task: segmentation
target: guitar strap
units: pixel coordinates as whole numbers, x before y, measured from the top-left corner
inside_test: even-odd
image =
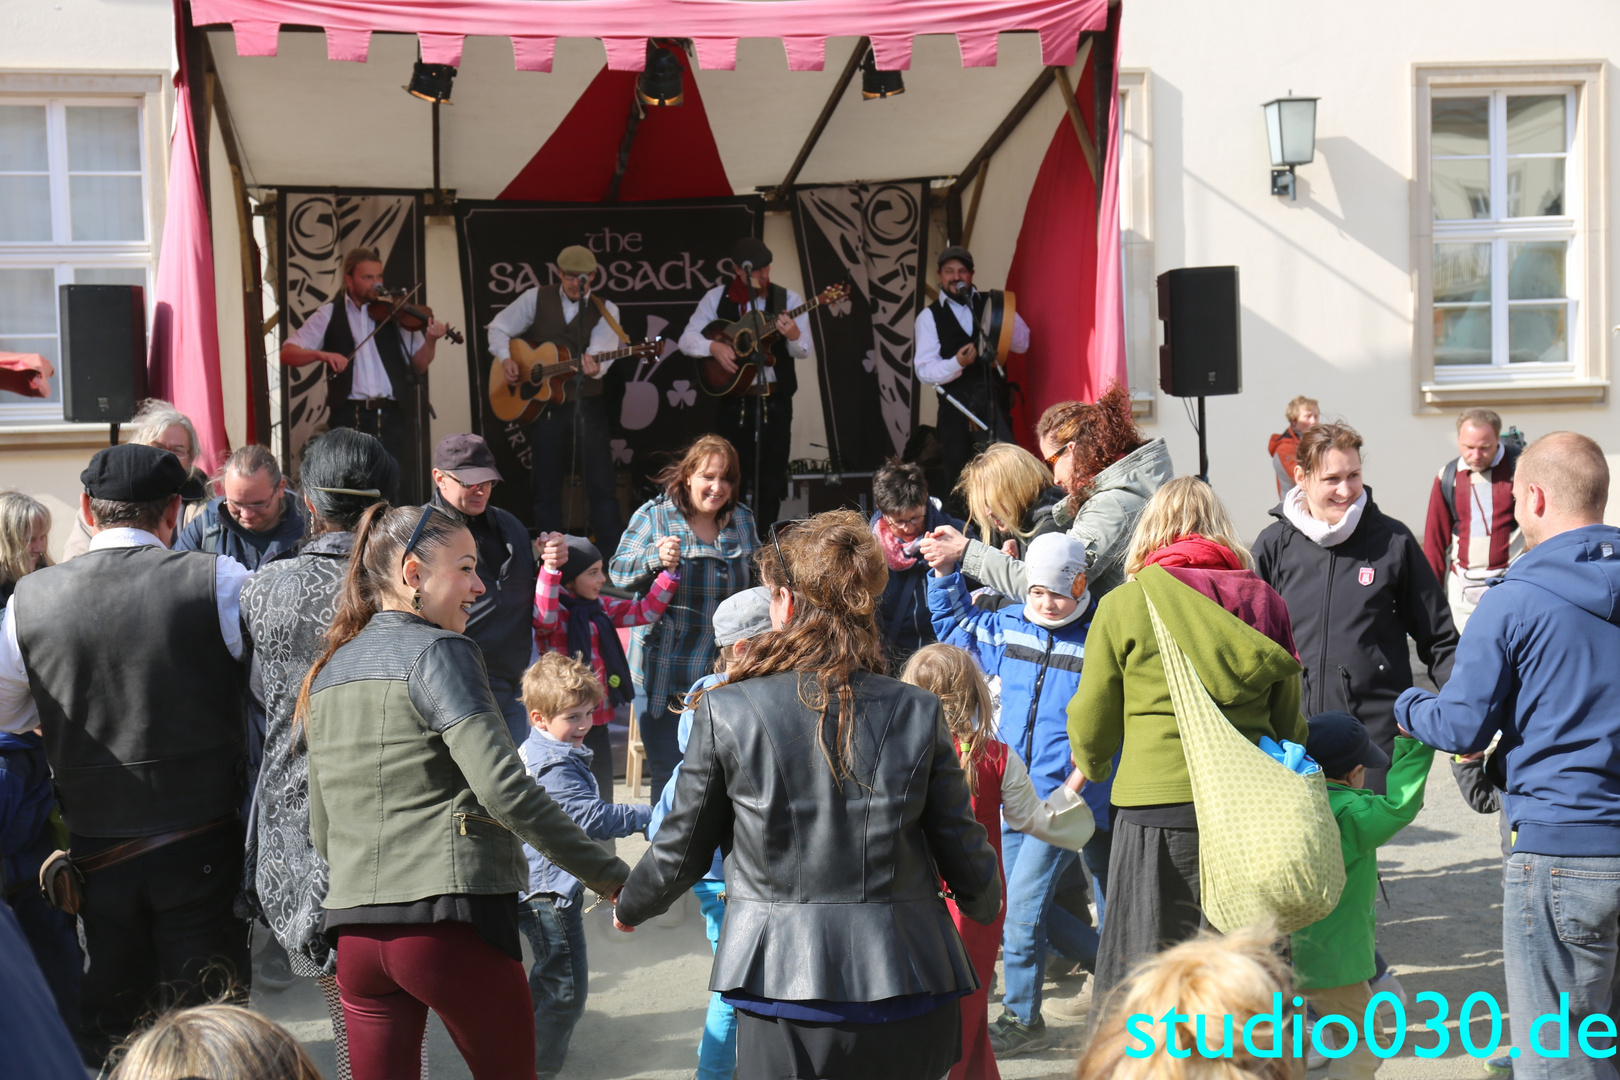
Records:
[[[592,303],[617,337],[622,345],[629,345],[629,337],[622,327],[610,312],[602,299],[593,294],[590,298]]]

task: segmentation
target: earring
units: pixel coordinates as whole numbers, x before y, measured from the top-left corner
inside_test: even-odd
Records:
[[[413,612],[420,613],[422,609],[422,596],[419,588],[413,590],[412,603]]]

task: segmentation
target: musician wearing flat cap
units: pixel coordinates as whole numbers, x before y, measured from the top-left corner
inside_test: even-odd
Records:
[[[445,324],[431,318],[421,331],[407,331],[390,318],[380,323],[374,320],[369,307],[377,301],[383,281],[383,264],[378,250],[361,246],[348,252],[343,261],[343,295],[317,308],[281,347],[281,364],[298,368],[315,362],[326,365],[329,428],[348,427],[376,437],[402,467],[402,494],[414,493],[420,484],[414,446],[418,380],[435,358],[437,341],[448,332]],[[346,318],[332,317],[341,303]]]
[[[1010,397],[1008,381],[998,364],[982,360],[975,339],[990,297],[973,288],[974,260],[968,248],[950,245],[937,256],[939,298],[920,313],[915,322],[915,369],[921,381],[941,387],[989,428],[982,429],[944,398],[939,403],[937,430],[943,453],[943,465],[947,483],[953,485],[967,461],[991,442],[1015,441],[1009,417]],[[1015,312],[1010,352],[1026,353],[1030,339],[1028,325]]]
[[[803,298],[793,290],[771,283],[772,250],[760,240],[750,236],[739,239],[732,247],[733,278],[705,292],[679,340],[680,351],[692,357],[712,357],[729,374],[738,371],[736,351],[727,342],[708,338],[704,330],[716,322],[733,323],[750,309],[764,313],[778,332],[770,346],[774,364],[763,367],[763,379],[756,380],[754,393],[724,398],[717,416],[715,431],[734,445],[740,457],[743,500],[748,501],[761,528],[776,521],[780,503],[787,493],[792,419],[792,398],[798,387],[794,360],[811,356],[808,314],[789,317],[786,312],[803,306]],[[757,499],[754,490],[756,421],[760,443]]]
[[[592,294],[592,284],[598,273],[598,261],[588,248],[574,244],[559,251],[555,264],[560,282],[530,288],[493,318],[488,327],[488,346],[512,387],[518,384],[521,370],[510,354],[514,338],[534,348],[548,343],[565,347],[579,362],[579,370],[568,382],[564,402],[544,408],[526,431],[532,449],[531,476],[535,526],[543,533],[569,531],[564,519],[562,493],[577,460],[582,471],[592,527],[598,546],[607,551],[615,549],[623,527],[611,454],[609,417],[601,380],[614,361],[598,362],[597,355],[615,350],[628,339],[619,323],[618,305]]]
[[[167,449],[131,444],[102,449],[82,473],[81,514],[94,525],[87,553],[24,576],[0,619],[0,732],[15,735],[39,728],[82,884],[80,916],[92,962],[82,983],[80,1048],[87,1066],[99,1069],[109,1050],[161,1008],[202,1004],[228,991],[244,993],[250,973],[246,926],[231,913],[241,879],[244,835],[239,813],[247,788],[244,648],[238,596],[250,573],[234,560],[216,554],[168,549],[181,509],[185,469]]]

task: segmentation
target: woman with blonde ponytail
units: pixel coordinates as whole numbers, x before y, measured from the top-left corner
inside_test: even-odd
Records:
[[[628,868],[591,839],[528,776],[488,686],[480,648],[463,633],[471,605],[482,592],[474,540],[464,524],[431,506],[393,508],[378,502],[356,524],[351,557],[326,644],[302,684],[296,711],[308,744],[310,837],[331,870],[321,929],[336,945],[336,975],[348,1032],[350,1065],[356,1080],[419,1076],[426,1010],[439,1013],[476,1080],[533,1080],[534,1024],[518,938],[518,895],[528,889],[524,841],[601,894],[616,892]]]
[[[1094,815],[1077,793],[1079,772],[1042,801],[1019,757],[990,735],[992,700],[985,679],[966,650],[947,644],[932,644],[912,655],[901,674],[902,680],[937,695],[969,783],[975,817],[985,829],[1000,859],[1002,822],[1014,830],[1069,850],[1079,850],[1094,832]],[[1005,908],[985,927],[964,919],[952,901],[951,911],[982,986],[961,1001],[963,1057],[952,1069],[949,1080],[998,1080],[999,1074],[990,1043],[988,1020],[988,990],[1001,942]]]
[[[994,850],[972,813],[968,785],[935,695],[881,675],[885,661],[874,613],[889,576],[879,543],[860,514],[837,510],[774,531],[758,553],[759,574],[771,592],[771,631],[754,637],[723,685],[695,694],[692,733],[669,815],[616,903],[616,921],[626,930],[662,912],[707,872],[714,849],[726,846],[726,910],[710,984],[737,1012],[738,1079],[836,1076],[850,1080],[939,1080],[961,1056],[959,1000],[979,985],[941,890],[941,877],[964,916],[985,925],[1001,908]]]

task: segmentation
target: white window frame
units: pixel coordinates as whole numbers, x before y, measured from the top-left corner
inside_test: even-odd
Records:
[[[51,193],[52,240],[48,241],[0,241],[0,269],[51,269],[56,287],[73,283],[77,269],[140,269],[144,275],[149,327],[165,186],[159,162],[167,134],[166,73],[151,72],[60,74],[33,72],[0,72],[0,105],[44,106],[47,111],[47,146]],[[71,106],[135,107],[141,156],[143,241],[77,241],[72,239],[65,109]],[[57,428],[72,431],[81,425],[64,425],[61,402],[0,402],[0,445],[9,445],[6,430]],[[52,380],[59,391],[61,374],[59,370]],[[56,330],[60,353],[60,325]]]
[[[1118,167],[1119,172],[1121,252],[1125,342],[1133,412],[1138,421],[1154,421],[1158,396],[1157,299],[1154,230],[1151,74],[1147,69],[1122,68],[1118,74],[1121,126]]]
[[[1604,64],[1597,62],[1472,65],[1460,64],[1420,65],[1414,68],[1414,152],[1413,247],[1416,284],[1414,330],[1414,391],[1418,413],[1435,413],[1475,405],[1526,404],[1606,404],[1609,379],[1605,250],[1606,221],[1602,177],[1606,157]],[[1505,218],[1506,203],[1505,98],[1537,94],[1568,94],[1564,216]],[[1435,97],[1489,97],[1490,103],[1492,218],[1435,222],[1432,195],[1432,108]],[[1556,239],[1569,243],[1565,272],[1568,358],[1564,363],[1508,363],[1508,243]],[[1436,365],[1434,359],[1434,246],[1438,243],[1489,243],[1492,255],[1492,364]]]

